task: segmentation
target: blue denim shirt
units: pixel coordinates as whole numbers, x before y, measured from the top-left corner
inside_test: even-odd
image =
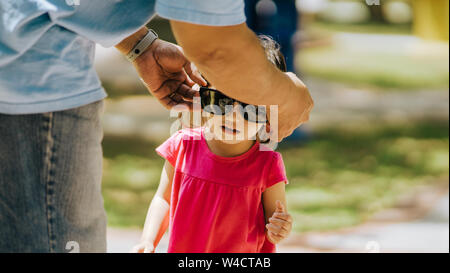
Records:
[[[113,46],[145,25],[156,12],[162,17],[199,24],[221,26],[239,24],[245,21],[243,0],[42,0],[0,0],[0,113],[13,114],[39,113],[63,110],[80,106],[105,98],[106,94],[93,67],[95,51],[95,42],[107,47]]]

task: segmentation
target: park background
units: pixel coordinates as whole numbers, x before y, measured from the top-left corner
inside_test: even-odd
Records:
[[[282,252],[449,252],[449,214],[448,210],[449,156],[449,2],[445,0],[381,0],[379,5],[368,6],[364,0],[297,0],[292,2],[298,15],[296,32],[290,39],[296,54],[293,60],[297,73],[309,88],[316,105],[307,124],[300,127],[290,138],[279,145],[278,150],[283,156],[290,183],[287,187],[288,209],[294,219],[293,234],[277,248]],[[158,186],[163,160],[153,150],[169,136],[169,128],[174,120],[169,114],[145,89],[131,66],[115,49],[97,47],[96,68],[109,95],[103,120],[105,136],[103,141],[104,155],[103,193],[108,218],[108,252],[126,252],[138,242],[148,206]],[[254,7],[257,13],[274,18],[283,18],[276,6],[289,0],[260,0]],[[175,42],[167,20],[156,18],[148,24],[165,40]],[[167,245],[167,234],[156,251],[164,252]]]

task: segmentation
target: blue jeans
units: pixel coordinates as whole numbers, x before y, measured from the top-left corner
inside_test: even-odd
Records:
[[[103,111],[103,100],[78,108],[48,113],[24,115],[8,115],[0,114],[0,252],[70,252],[68,250],[84,252],[106,252],[106,219],[101,192],[102,162],[102,148],[101,143],[103,136],[100,118]]]

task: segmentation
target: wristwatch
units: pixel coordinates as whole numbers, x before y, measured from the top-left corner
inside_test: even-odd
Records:
[[[149,29],[148,33],[139,41],[127,55],[127,59],[131,62],[133,62],[151,45],[158,37],[157,33],[151,29]]]

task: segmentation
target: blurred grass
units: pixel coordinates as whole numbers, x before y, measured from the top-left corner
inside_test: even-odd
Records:
[[[410,91],[417,89],[444,89],[449,87],[449,79],[448,60],[433,56],[420,56],[414,57],[391,53],[378,53],[356,52],[338,48],[331,46],[317,48],[305,49],[300,52],[297,59],[299,65],[306,74],[328,80],[352,84],[377,87],[389,90],[390,88],[399,90]]]
[[[289,209],[295,220],[294,229],[298,231],[325,230],[354,225],[361,222],[373,213],[393,205],[400,196],[420,185],[438,183],[439,179],[448,177],[449,167],[449,152],[448,121],[438,121],[398,126],[375,126],[355,129],[329,128],[316,132],[310,143],[304,146],[293,146],[281,143],[278,150],[283,156],[290,183],[287,187],[287,192]],[[159,144],[140,139],[105,136],[103,143],[104,149],[104,171],[103,190],[109,225],[124,227],[142,227],[149,203],[158,186],[163,159],[157,156],[153,149]]]
[[[301,71],[307,75],[328,80],[341,82],[368,88],[372,87],[381,88],[386,90],[395,89],[407,91],[417,89],[448,89],[449,83],[449,70],[448,49],[444,50],[445,44],[441,44],[441,48],[425,43],[416,42],[417,52],[396,51],[374,52],[370,49],[364,50],[364,44],[356,51],[351,48],[345,48],[332,44],[300,49],[296,58],[297,64]],[[412,35],[412,24],[390,24],[371,22],[356,24],[349,24],[331,23],[317,20],[304,26],[306,33],[315,39],[326,41],[330,41],[333,35],[344,32],[365,34]],[[397,45],[392,44],[392,49]]]
[[[306,25],[304,27],[311,31],[331,34],[334,32],[348,32],[355,33],[378,34],[396,34],[407,35],[412,34],[412,24],[395,24],[381,23],[373,21],[366,22],[362,23],[343,23],[329,22],[321,20],[315,20],[317,21],[310,22]]]
[[[156,31],[160,39],[174,43],[176,43],[176,41],[171,29],[170,22],[166,19],[156,16],[155,18],[150,21],[147,25],[147,27],[152,29]]]

